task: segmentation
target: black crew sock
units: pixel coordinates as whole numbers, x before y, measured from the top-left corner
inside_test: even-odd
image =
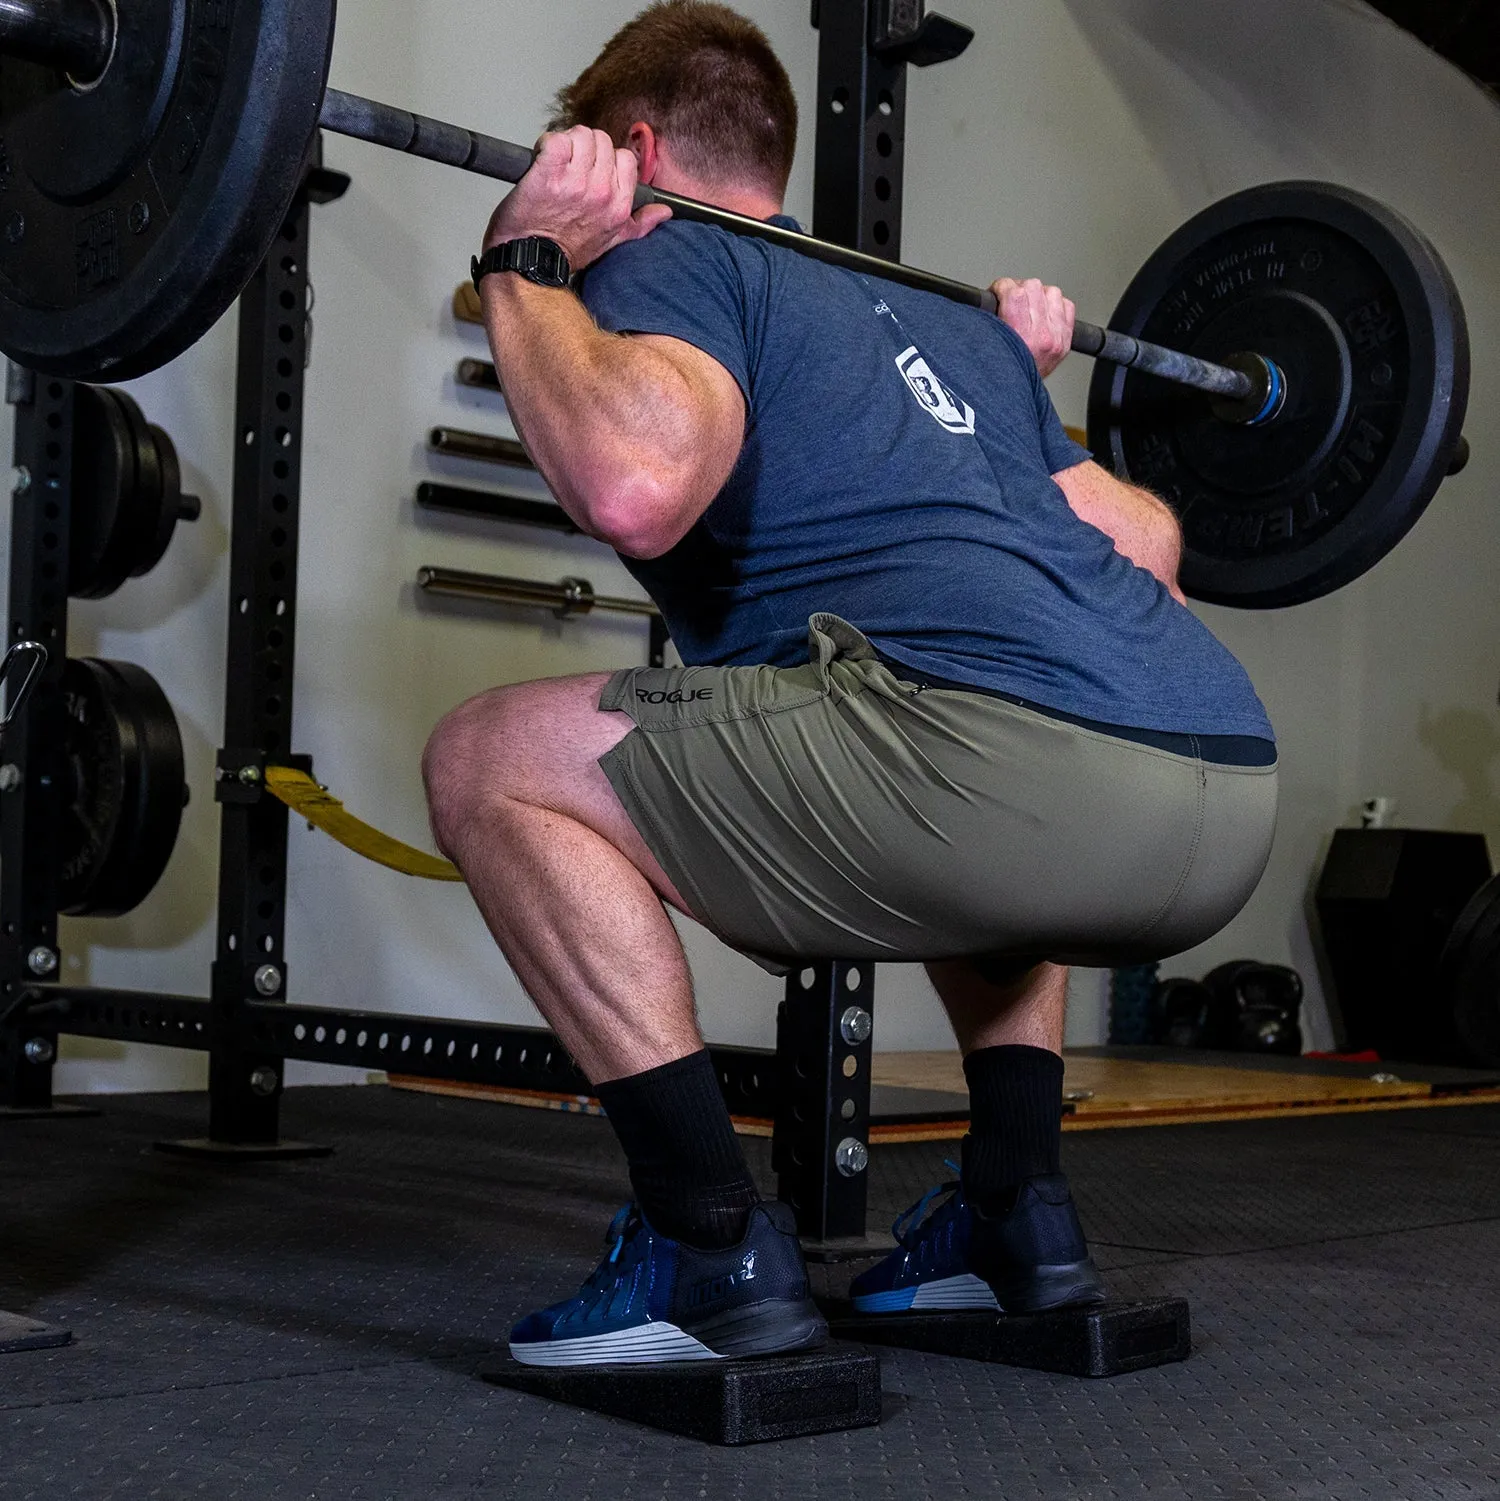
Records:
[[[1063,1063],[1060,1056],[1047,1050],[1018,1044],[976,1049],[963,1062],[970,1093],[971,1127],[962,1144],[962,1180],[966,1199],[984,1214],[1004,1213],[1013,1206],[1018,1188],[1029,1178],[1060,1172]]]
[[[664,1235],[699,1249],[723,1249],[743,1239],[750,1210],[761,1201],[735,1134],[707,1049],[702,1050],[656,1068],[599,1085],[595,1091],[624,1149],[636,1198],[650,1225]]]

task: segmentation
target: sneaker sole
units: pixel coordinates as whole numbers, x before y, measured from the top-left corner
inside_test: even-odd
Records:
[[[672,1323],[653,1322],[606,1334],[558,1340],[512,1343],[509,1347],[512,1357],[522,1364],[558,1367],[613,1364],[635,1364],[711,1360],[722,1358]]]
[[[811,1303],[756,1305],[695,1324],[691,1333],[670,1322],[657,1321],[599,1335],[509,1344],[510,1354],[521,1364],[556,1367],[639,1364],[713,1360],[791,1353],[818,1348],[827,1340],[827,1324]]]
[[[1070,1307],[1092,1306],[1104,1303],[1108,1298],[1091,1257],[1075,1263],[1037,1266],[1028,1270],[1025,1281],[1010,1285],[992,1284],[1000,1307],[1005,1313],[1012,1314],[1047,1312]]]
[[[884,1313],[973,1310],[999,1311],[1000,1304],[991,1288],[977,1276],[966,1273],[875,1294],[858,1295],[852,1298],[852,1306],[857,1313]]]
[[[793,1353],[818,1348],[827,1340],[827,1323],[811,1300],[769,1302],[752,1305],[691,1325],[691,1335],[720,1357],[737,1358],[771,1354]]]

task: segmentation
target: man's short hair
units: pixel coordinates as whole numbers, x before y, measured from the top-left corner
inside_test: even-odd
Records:
[[[796,145],[797,105],[788,75],[760,27],[724,5],[707,0],[659,0],[616,32],[578,79],[558,92],[551,129],[562,130],[581,124],[608,132],[618,147],[624,147],[631,125],[642,120],[662,136],[683,168],[708,184],[748,181],[783,195],[790,172]]]

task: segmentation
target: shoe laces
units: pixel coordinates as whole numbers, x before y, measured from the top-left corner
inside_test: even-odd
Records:
[[[611,1265],[617,1262],[625,1245],[645,1223],[637,1204],[633,1201],[627,1203],[613,1216],[604,1239],[612,1244],[605,1263]]]
[[[590,1308],[609,1296],[634,1270],[634,1258],[626,1255],[627,1248],[647,1226],[637,1204],[630,1202],[623,1206],[612,1218],[604,1238],[610,1249],[581,1287],[579,1295]]]
[[[961,1182],[957,1178],[937,1185],[926,1191],[917,1202],[897,1216],[892,1225],[892,1233],[897,1242],[908,1251],[914,1250],[926,1231],[937,1226],[938,1221],[956,1210]],[[943,1165],[956,1174],[960,1171],[958,1164],[946,1158]],[[944,1198],[925,1219],[929,1206],[939,1198]]]

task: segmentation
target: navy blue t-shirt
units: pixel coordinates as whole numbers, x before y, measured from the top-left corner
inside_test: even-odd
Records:
[[[738,382],[748,407],[744,448],[727,484],[683,540],[661,558],[623,561],[659,606],[685,663],[794,665],[806,660],[808,616],[832,612],[860,629],[885,657],[933,677],[988,688],[1088,720],[1171,733],[1272,737],[1266,714],[1239,662],[1153,576],[1120,555],[1106,535],[1077,517],[1051,476],[1090,457],[1066,436],[1027,347],[998,317],[929,294],[819,263],[790,250],[687,221],[670,221],[643,239],[619,246],[587,271],[580,292],[599,325],[608,331],[667,335],[686,341],[718,361]]]

